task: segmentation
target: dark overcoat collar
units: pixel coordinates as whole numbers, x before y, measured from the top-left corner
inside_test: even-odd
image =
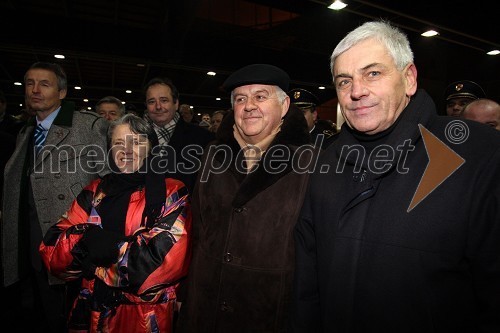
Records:
[[[310,144],[310,136],[305,118],[301,110],[292,105],[283,119],[283,123],[280,131],[275,138],[259,163],[257,169],[248,174],[243,168],[243,155],[239,146],[233,135],[234,115],[233,110],[226,116],[220,126],[215,144],[218,146],[224,145],[231,150],[231,163],[228,169],[236,178],[240,184],[232,203],[233,207],[240,207],[258,194],[266,189],[275,183],[284,176],[292,171],[293,154],[299,146]],[[272,158],[270,152],[280,147],[286,147],[291,154],[286,158],[279,158],[279,161]],[[221,151],[215,153],[215,159],[224,164],[223,159],[228,157]],[[278,172],[269,172],[269,170],[281,170]],[[269,168],[264,168],[263,164],[269,165]],[[313,150],[311,145],[310,149]]]
[[[383,145],[390,146],[395,153],[395,157],[391,160],[399,160],[402,151],[399,147],[403,147],[406,141],[414,145],[421,139],[421,134],[417,123],[426,126],[433,118],[437,116],[435,104],[425,90],[419,89],[411,99],[409,103],[400,115],[394,128],[390,133]],[[355,165],[360,162],[355,154],[346,154],[342,150],[346,147],[351,147],[361,144],[353,135],[346,122],[343,127],[337,140],[335,149],[338,156],[346,159],[347,163]],[[392,168],[388,168],[385,172],[381,172],[374,176],[374,178],[380,178],[394,169],[397,163],[394,163]],[[369,170],[368,163],[371,163],[368,158],[361,159],[362,169]]]

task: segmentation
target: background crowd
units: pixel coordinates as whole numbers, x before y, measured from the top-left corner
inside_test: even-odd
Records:
[[[69,100],[65,70],[55,63],[35,62],[24,75],[26,108],[19,113],[5,109],[6,98],[0,93],[0,125],[2,182],[1,223],[2,295],[10,304],[4,315],[14,322],[15,331],[64,332],[429,332],[498,332],[500,328],[500,182],[500,104],[489,98],[479,84],[466,79],[451,83],[443,90],[447,116],[440,116],[432,98],[418,86],[418,72],[407,36],[387,21],[372,21],[353,29],[334,48],[330,61],[331,75],[344,121],[340,129],[330,119],[321,119],[316,108],[322,103],[311,91],[290,87],[291,77],[276,64],[249,64],[232,73],[222,85],[232,104],[225,109],[197,116],[169,77],[153,77],[144,87],[144,110],[128,107],[115,96],[104,96],[95,106],[95,111],[78,110]],[[452,140],[449,128],[458,122],[468,137],[459,143]]]

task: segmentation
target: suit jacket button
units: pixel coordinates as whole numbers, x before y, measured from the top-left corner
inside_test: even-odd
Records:
[[[226,253],[223,258],[224,258],[224,261],[227,262],[231,262],[233,258],[231,253]]]
[[[65,199],[65,195],[63,194],[59,194],[58,197],[58,199],[63,200]]]

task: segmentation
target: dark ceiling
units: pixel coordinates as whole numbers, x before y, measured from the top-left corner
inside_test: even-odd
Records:
[[[442,96],[446,85],[455,80],[468,79],[478,82],[492,99],[500,100],[500,56],[489,56],[484,52],[500,48],[500,26],[497,12],[476,2],[477,8],[466,8],[464,2],[427,0],[411,1],[344,1],[350,5],[345,10],[337,12],[326,8],[331,1],[293,0],[244,1],[239,0],[113,0],[1,0],[0,6],[0,89],[4,91],[10,108],[19,108],[24,99],[24,87],[13,85],[14,81],[22,81],[26,69],[35,61],[51,61],[60,63],[67,72],[69,84],[68,98],[76,101],[79,107],[93,107],[101,97],[112,95],[143,109],[143,93],[141,87],[154,76],[166,76],[172,79],[181,93],[181,103],[193,104],[198,112],[229,108],[229,98],[219,87],[232,71],[251,63],[270,63],[281,67],[289,73],[292,79],[292,88],[301,87],[315,92],[323,103],[335,98],[335,92],[330,85],[329,57],[336,44],[346,33],[367,20],[384,18],[401,27],[408,35],[414,50],[418,74],[419,87],[424,88],[433,96],[441,111],[444,107]],[[420,33],[430,26],[441,32],[440,36],[433,39],[421,37]],[[67,57],[61,60],[53,57],[54,53],[63,54]],[[217,76],[206,76],[208,70],[217,71]],[[326,85],[326,90],[317,90],[318,85]],[[74,90],[75,85],[82,86],[81,90]],[[131,95],[124,92],[128,89],[132,90]]]

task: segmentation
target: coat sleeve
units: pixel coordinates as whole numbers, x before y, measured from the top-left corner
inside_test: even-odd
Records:
[[[63,280],[73,280],[81,276],[82,272],[82,268],[77,256],[73,256],[73,250],[82,237],[85,229],[88,224],[93,222],[91,214],[92,208],[92,201],[96,187],[99,181],[94,181],[83,189],[57,223],[50,227],[40,244],[39,251],[43,262],[51,274]]]
[[[295,244],[295,256],[296,262],[293,289],[293,296],[291,320],[291,332],[321,332],[320,305],[318,283],[318,274],[316,262],[316,246],[314,226],[314,222],[311,210],[310,189],[309,189],[304,201],[300,216],[294,230]]]
[[[500,176],[500,149],[483,169],[480,179],[470,191],[475,194],[472,199],[472,208],[469,218],[469,223],[466,258],[470,264],[476,298],[478,302],[478,329],[482,332],[500,332],[500,212],[500,184],[498,180]]]
[[[94,275],[110,286],[120,288],[135,294],[153,293],[167,286],[177,284],[181,278],[186,277],[191,257],[191,214],[188,191],[182,182],[170,178],[166,179],[167,187],[167,196],[162,214],[151,229],[142,228],[136,231],[132,237],[121,245],[118,263],[108,268],[97,267]]]

